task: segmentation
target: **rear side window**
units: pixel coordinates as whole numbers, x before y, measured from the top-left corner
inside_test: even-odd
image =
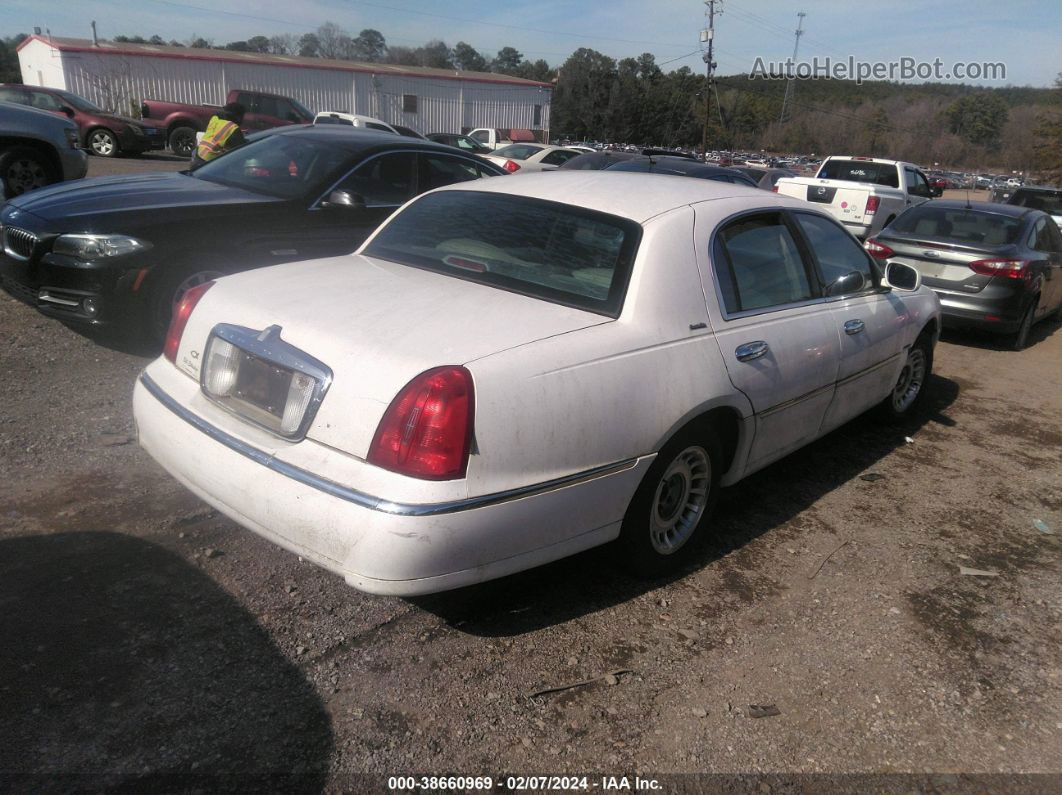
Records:
[[[964,208],[941,208],[928,203],[913,208],[902,214],[889,226],[889,232],[916,238],[950,242],[967,245],[999,246],[1017,243],[1024,224],[1020,218],[984,211],[972,207],[968,210]]]
[[[1014,193],[1009,202],[1011,204],[1042,210],[1053,215],[1062,215],[1062,191],[1032,191],[1020,189]]]
[[[524,160],[532,156],[541,151],[541,147],[523,144],[513,144],[496,150],[494,154],[499,157],[503,157],[515,160]]]
[[[442,155],[421,155],[418,187],[418,191],[422,192],[454,183],[478,179],[481,175],[478,165],[462,158],[450,157]]]
[[[806,213],[793,213],[817,264],[828,296],[849,294],[872,288],[874,283],[870,260],[864,249],[833,221],[819,216]]]
[[[9,88],[0,87],[0,101],[4,101],[21,104],[29,104],[26,95],[21,90]]]
[[[631,220],[554,202],[494,193],[467,191],[446,191],[424,196],[395,216],[366,247],[364,254],[614,317],[620,312],[642,228]]]
[[[891,164],[880,164],[869,161],[849,160],[830,160],[822,168],[816,177],[823,179],[830,179],[870,183],[895,188],[899,187],[897,167]]]
[[[714,259],[718,280],[728,314],[785,305],[811,299],[814,294],[808,274],[794,238],[780,213],[774,212],[747,216],[730,223],[718,233]]]

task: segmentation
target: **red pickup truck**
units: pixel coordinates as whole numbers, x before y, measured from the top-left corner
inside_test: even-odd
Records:
[[[210,119],[217,111],[220,106],[177,103],[149,99],[143,101],[141,108],[142,118],[164,128],[169,147],[177,155],[190,156],[196,145],[196,133],[205,130]],[[313,114],[294,99],[280,95],[240,89],[233,89],[228,92],[227,103],[237,102],[243,105],[246,111],[242,128],[244,134],[274,127],[292,124],[309,123],[313,122]]]

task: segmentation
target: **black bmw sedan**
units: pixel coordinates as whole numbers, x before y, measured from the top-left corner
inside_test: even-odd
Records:
[[[347,127],[303,127],[275,130],[192,171],[100,178],[53,186],[15,198],[0,206],[0,282],[6,291],[51,316],[92,325],[118,327],[122,332],[157,342],[164,336],[174,304],[186,289],[225,274],[290,261],[335,256],[353,251],[389,214],[411,197],[438,186],[505,173],[489,162],[440,144]]]

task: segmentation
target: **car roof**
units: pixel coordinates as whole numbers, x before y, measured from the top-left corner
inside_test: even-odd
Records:
[[[649,157],[640,155],[623,162],[629,163],[633,162],[646,163],[671,171],[687,175],[705,176],[710,175],[726,175],[746,177],[747,175],[733,168],[705,164],[686,158],[667,156],[657,156]]]
[[[722,199],[741,199],[767,208],[780,207],[818,211],[805,201],[768,192],[750,186],[700,179],[676,179],[672,175],[620,172],[605,170],[558,170],[494,179],[484,179],[459,183],[438,189],[505,193],[567,204],[620,216],[641,223],[661,214],[686,205]]]
[[[427,150],[434,150],[453,155],[454,148],[424,139],[395,135],[394,133],[344,125],[327,124],[325,125],[295,125],[263,132],[273,135],[282,135],[327,140],[352,151],[358,151],[376,148],[399,148],[413,146]]]
[[[934,200],[917,206],[928,209],[933,208],[941,209],[960,210],[964,209],[1014,217],[1020,217],[1030,212],[1040,212],[1032,208],[1009,204],[982,202],[968,202],[961,200]]]

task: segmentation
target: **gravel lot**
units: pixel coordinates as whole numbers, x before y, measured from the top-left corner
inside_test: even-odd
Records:
[[[723,493],[713,538],[694,567],[667,581],[642,582],[616,572],[605,549],[480,587],[413,601],[368,596],[216,515],[171,479],[135,443],[130,412],[131,385],[146,360],[84,336],[0,294],[0,478],[0,702],[0,781],[19,789],[226,787],[352,791],[380,790],[393,774],[665,773],[1049,773],[1029,791],[1055,789],[1062,771],[1059,552],[1062,524],[1062,328],[1052,321],[1035,327],[1028,350],[1010,353],[988,336],[947,334],[938,349],[932,396],[924,416],[899,429],[863,417]],[[93,172],[146,169],[146,159],[91,162]],[[532,698],[535,691],[590,679],[590,684]],[[780,714],[757,719],[749,705],[775,705]],[[996,571],[997,577],[962,576],[960,566]]]

